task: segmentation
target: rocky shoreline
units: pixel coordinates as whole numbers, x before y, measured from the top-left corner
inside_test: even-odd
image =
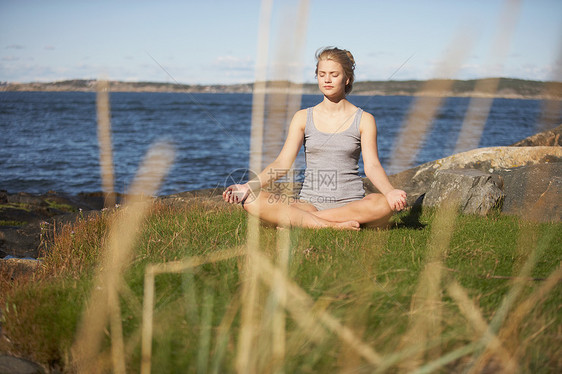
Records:
[[[562,82],[552,82],[534,81],[509,78],[486,78],[478,80],[451,80],[437,79],[425,81],[421,80],[395,81],[359,81],[354,83],[354,95],[384,96],[388,95],[397,96],[471,97],[550,100],[562,100]],[[111,92],[165,92],[188,93],[251,93],[256,92],[255,83],[225,84],[206,85],[196,84],[186,84],[159,82],[134,82],[112,81],[109,83]],[[31,91],[56,92],[96,92],[97,80],[76,79],[53,82],[32,82],[28,83],[8,82],[0,82],[0,92]],[[302,94],[318,94],[318,88],[316,83],[298,83],[287,81],[266,81],[266,86],[269,93],[273,92]],[[497,85],[497,90],[492,93],[487,90],[479,90],[479,86],[487,86],[482,82]]]
[[[443,197],[456,190],[461,200],[461,210],[466,213],[486,214],[495,209],[500,209],[502,214],[510,214],[541,221],[562,221],[561,197],[562,191],[562,124],[556,128],[533,136],[508,147],[481,148],[433,161],[391,176],[391,183],[407,191],[409,198],[408,205],[421,207],[438,205]],[[0,191],[0,259],[37,259],[40,250],[42,232],[54,224],[61,224],[74,221],[78,217],[98,212],[104,207],[103,193],[86,193],[73,196],[62,195],[51,191],[42,195]],[[170,202],[183,202],[195,198],[220,200],[221,190],[207,189],[159,197]],[[368,192],[374,192],[374,187],[367,182],[365,186]],[[116,196],[118,202],[123,196]]]

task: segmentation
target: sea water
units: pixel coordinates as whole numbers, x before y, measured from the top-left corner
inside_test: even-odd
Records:
[[[154,142],[162,140],[169,142],[175,151],[175,161],[157,194],[162,195],[205,188],[221,188],[232,182],[232,175],[243,177],[249,164],[252,102],[252,94],[126,93],[110,93],[112,140],[116,191],[125,192],[131,183],[144,156]],[[95,93],[73,92],[0,92],[0,190],[15,192],[44,193],[50,190],[70,194],[101,191],[101,183]],[[541,100],[494,99],[478,147],[506,146],[544,129]],[[377,123],[379,156],[384,167],[389,168],[391,155],[398,136],[417,98],[407,96],[349,96],[351,102],[374,115]],[[417,152],[412,166],[451,155],[454,151],[458,136],[470,102],[470,98],[446,98],[443,102]],[[302,109],[317,104],[323,97],[315,95],[303,95],[301,102]],[[553,124],[562,123],[560,113],[550,114],[547,122]],[[390,175],[401,170],[387,170]],[[299,160],[302,165],[302,151]]]

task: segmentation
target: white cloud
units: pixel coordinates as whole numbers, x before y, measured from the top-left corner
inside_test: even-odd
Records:
[[[10,49],[21,50],[26,48],[22,45],[18,44],[12,44],[7,46],[6,45],[5,49]]]
[[[249,57],[242,58],[230,55],[226,55],[217,57],[213,64],[216,68],[232,70],[245,71],[254,71],[254,61]]]

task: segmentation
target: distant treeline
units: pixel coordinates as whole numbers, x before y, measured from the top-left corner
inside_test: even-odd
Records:
[[[422,81],[418,80],[398,81],[369,81],[355,82],[352,94],[361,95],[402,95],[411,96],[415,95],[442,96],[469,96],[548,99],[562,100],[562,82],[549,82],[504,78],[488,78],[477,80],[434,80]],[[194,85],[160,82],[128,82],[112,81],[109,88],[114,92],[173,92],[228,93],[253,93],[254,83],[222,85]],[[96,90],[96,80],[67,80],[63,81],[44,83],[8,83],[4,82],[0,84],[0,91],[77,91],[90,92]],[[283,91],[302,92],[306,94],[320,93],[315,83],[298,84],[286,81],[268,81],[264,86],[273,91]],[[264,87],[263,81],[259,86]]]

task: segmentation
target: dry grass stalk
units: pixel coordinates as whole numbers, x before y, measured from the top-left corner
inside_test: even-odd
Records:
[[[464,289],[456,281],[452,281],[447,288],[448,293],[455,301],[461,312],[470,323],[475,333],[474,340],[477,341],[485,336],[485,334],[490,334],[487,339],[490,339],[490,345],[498,354],[497,356],[500,360],[502,367],[506,370],[516,370],[515,365],[509,352],[504,348],[502,343],[496,335],[491,334],[488,324],[483,317],[482,314],[478,308],[472,301]]]
[[[429,80],[424,85],[410,111],[394,148],[391,158],[391,162],[389,170],[396,171],[401,171],[406,169],[411,166],[417,153],[427,134],[430,129],[430,125],[437,113],[444,99],[442,96],[444,92],[448,92],[453,84],[453,80]],[[435,75],[453,77],[470,50],[471,40],[466,32],[461,32],[452,42],[449,48],[449,52],[443,57]]]
[[[270,92],[267,86],[268,70],[269,40],[271,33],[271,22],[273,2],[269,0],[263,0],[260,18],[260,29],[258,45],[258,60],[256,66],[256,79],[253,100],[250,163],[250,169],[257,172],[261,170],[265,163],[272,161],[274,153],[278,153],[279,149],[277,145],[282,143],[281,137],[285,137],[285,131],[280,131],[288,124],[289,113],[297,110],[300,104],[300,94],[294,96],[288,89],[301,89],[299,84],[296,88],[285,83],[278,93]],[[250,355],[250,349],[254,341],[256,328],[260,324],[256,309],[257,293],[257,277],[253,259],[253,252],[259,250],[259,221],[249,217],[247,266],[242,291],[242,321],[237,356],[237,371],[242,372],[253,372],[257,369],[255,355]],[[305,29],[308,12],[308,0],[301,0],[299,8],[296,13],[299,16],[287,18],[298,20],[294,33],[285,31],[292,28],[284,26],[284,30],[279,34],[283,36],[281,47],[287,47],[295,49],[294,53],[287,53],[287,48],[278,48],[281,57],[275,60],[282,63],[273,66],[273,74],[279,76],[282,80],[291,81],[290,76],[291,65],[294,61],[294,56],[302,54],[304,40],[301,36]],[[278,357],[284,349],[277,342],[274,349]],[[279,334],[279,316],[274,319],[277,327],[272,327],[276,332],[273,336]],[[268,139],[268,143],[275,143],[266,146],[264,155],[264,139]],[[285,61],[290,54],[292,61]],[[271,107],[265,115],[268,103]],[[265,137],[266,132],[272,136]],[[294,13],[294,9],[290,9],[290,13]],[[280,171],[271,171],[275,173]],[[275,337],[271,338],[276,341]]]
[[[287,301],[287,295],[286,290],[279,284],[277,284],[270,290],[274,301],[274,306],[272,324],[272,366],[281,368],[285,359],[286,349],[286,336],[285,332],[286,328],[285,312],[283,306]],[[277,230],[277,265],[281,272],[287,277],[290,251],[290,230],[282,229],[284,230]],[[273,371],[280,373],[280,369]]]
[[[220,366],[226,353],[229,335],[230,330],[235,317],[238,312],[240,308],[240,303],[239,299],[234,299],[230,304],[230,305],[223,317],[217,331],[216,345],[214,350],[215,354],[214,355],[213,364],[210,372],[213,374],[218,374],[220,371]]]
[[[508,293],[504,298],[493,319],[489,324],[486,332],[481,339],[450,352],[416,370],[416,374],[430,373],[460,358],[474,353],[474,358],[470,364],[469,371],[475,373],[482,372],[491,359],[495,357],[501,357],[503,347],[507,347],[504,340],[501,345],[493,342],[496,337],[501,336],[498,332],[507,317],[509,311],[519,296],[523,288],[527,283],[528,276],[535,264],[538,254],[542,246],[546,246],[550,241],[553,233],[551,233],[539,241],[536,249],[532,251],[520,272],[520,276],[516,277]],[[560,278],[560,268],[547,278],[552,282]],[[510,359],[510,367],[514,367],[514,363]],[[544,288],[543,292],[547,290],[550,285]],[[529,233],[523,232],[522,236]]]
[[[434,359],[441,354],[439,344],[433,343],[432,339],[441,339],[442,297],[441,281],[442,277],[442,260],[449,248],[449,244],[454,230],[458,206],[454,197],[442,204],[436,215],[428,247],[429,251],[425,267],[420,276],[416,290],[411,300],[409,330],[403,335],[401,345],[402,349],[409,349],[417,353],[409,358],[404,360],[400,367],[408,371],[412,371],[419,367],[424,360],[424,352],[428,359]],[[431,345],[435,347],[430,350]]]
[[[256,355],[252,355],[252,350],[259,325],[257,307],[258,270],[256,268],[256,256],[259,250],[259,218],[249,215],[247,249],[243,273],[241,275],[242,280],[241,300],[242,298],[241,317],[241,323],[238,344],[238,348],[236,360],[236,368],[238,372],[245,373],[253,373],[256,369]]]
[[[526,258],[525,263],[521,265],[520,276],[515,279],[509,293],[500,307],[491,324],[490,329],[499,335],[504,345],[507,345],[522,321],[525,314],[525,309],[517,309],[521,315],[514,314],[513,321],[508,325],[502,328],[504,319],[506,318],[512,305],[521,292],[525,282],[524,280],[528,278],[539,254],[541,247],[548,245],[552,234],[543,237],[539,237],[537,226],[526,224],[523,220],[520,225],[520,231],[516,251],[520,258]],[[484,349],[477,354],[472,368],[472,372],[477,372],[483,370],[486,365],[495,357],[502,356],[498,352],[499,348],[495,345],[490,343],[491,338],[483,339]],[[534,220],[541,215],[542,206],[539,201],[533,205],[526,207],[527,214],[524,220]],[[529,190],[526,190],[524,201],[532,201]],[[511,347],[511,353],[514,357],[516,351],[521,350],[520,346]],[[528,180],[523,183],[529,184]],[[527,255],[530,248],[531,252]]]
[[[547,129],[543,127],[560,124],[558,122],[552,123],[551,116],[557,119],[560,118],[555,114],[559,113],[562,108],[562,84],[559,83],[562,81],[562,63],[556,64],[549,81],[545,86],[543,95],[545,99],[542,104],[541,117],[538,122],[541,126],[536,130],[543,131]],[[562,61],[562,43],[558,42],[558,46],[557,61]]]
[[[141,353],[141,373],[146,374],[151,372],[152,340],[153,330],[154,296],[154,280],[156,275],[168,273],[180,273],[205,264],[219,262],[247,254],[245,247],[237,247],[232,249],[190,258],[182,261],[177,261],[159,264],[148,265],[145,270],[143,313]],[[231,319],[228,326],[232,323]],[[232,320],[235,317],[231,316]]]
[[[72,348],[73,363],[79,372],[97,372],[98,366],[94,364],[98,358],[105,326],[108,321],[110,311],[118,306],[112,303],[117,302],[118,298],[110,298],[111,292],[117,292],[122,282],[121,275],[128,262],[140,225],[148,213],[152,200],[145,195],[147,193],[154,194],[173,160],[173,155],[167,144],[157,144],[149,151],[144,163],[132,186],[129,196],[110,229],[107,242],[103,250],[103,258],[97,272],[91,294],[79,328],[76,341]],[[120,318],[117,326],[113,326],[114,329],[120,330]],[[113,360],[124,361],[124,357]],[[114,344],[120,344],[117,340]]]
[[[97,112],[98,122],[98,139],[100,151],[100,159],[102,187],[105,196],[104,207],[111,207],[115,205],[114,182],[114,177],[111,132],[110,113],[109,92],[109,83],[106,81],[99,81],[97,84]]]
[[[254,268],[253,253],[259,249],[259,220],[251,216],[248,219],[248,242],[245,271],[243,272],[241,323],[236,360],[236,370],[241,373],[253,373],[255,369],[255,360],[252,356],[251,351],[255,336],[256,317],[255,304],[257,289],[257,276]],[[250,170],[257,171],[261,169],[263,150],[263,137],[264,129],[263,122],[265,110],[265,83],[267,76],[267,60],[269,49],[270,26],[272,16],[273,0],[262,0],[261,6],[258,39],[258,51],[256,65],[256,81],[254,85],[254,91],[252,107],[250,155]]]
[[[521,270],[519,277],[513,279],[512,285],[508,293],[502,302],[490,324],[489,329],[489,333],[485,334],[480,341],[480,345],[473,360],[473,364],[470,372],[475,373],[481,372],[489,362],[500,354],[497,346],[492,343],[492,337],[496,335],[500,336],[500,331],[512,307],[529,281],[526,281],[535,265],[540,253],[549,243],[553,235],[552,232],[540,238],[539,238],[528,257]],[[531,226],[523,226],[529,228],[521,230],[520,238],[538,237]],[[520,240],[519,243],[524,243],[524,240]],[[518,252],[523,251],[520,248]]]
[[[117,287],[112,288],[108,288],[108,298],[109,316],[111,339],[111,350],[112,356],[113,372],[119,374],[123,374],[126,372],[125,353],[121,320],[121,309],[119,303],[119,299]]]
[[[284,30],[280,32],[282,39],[278,46],[275,60],[277,63],[274,67],[274,81],[277,77],[283,81],[276,84],[276,89],[266,91],[268,108],[265,121],[266,145],[263,163],[270,163],[280,151],[293,114],[300,109],[302,93],[302,84],[298,83],[302,69],[294,59],[303,56],[305,38],[307,21],[309,4],[309,0],[300,0],[295,17],[288,18],[296,25],[283,26]],[[286,291],[281,285],[277,285],[271,289],[271,350],[271,361],[269,365],[274,373],[281,373],[286,353],[286,323],[285,309],[281,306],[286,303]],[[283,273],[287,275],[290,249],[290,229],[277,230],[277,264]],[[283,193],[292,193],[294,180],[293,168],[286,174],[289,182],[288,190]],[[286,32],[287,28],[293,32]]]
[[[316,313],[313,312],[314,303],[310,296],[304,291],[290,280],[286,276],[279,268],[273,265],[267,257],[260,253],[255,253],[261,280],[271,288],[278,284],[286,290],[287,300],[290,299],[284,306],[291,314],[296,321],[309,335],[314,341],[321,337],[322,333],[320,329],[320,323],[329,330],[338,336],[343,342],[356,351],[368,362],[375,367],[382,362],[380,355],[369,346],[363,342],[347,327],[343,325],[335,318],[325,311],[320,311]]]
[[[267,83],[261,88],[265,91],[256,91],[257,94],[263,94],[264,98],[265,113],[262,121],[263,125],[263,151],[260,170],[272,162],[280,152],[285,140],[292,117],[301,107],[302,83],[293,83],[302,81],[302,59],[304,50],[307,21],[309,4],[309,0],[299,0],[296,7],[294,3],[278,3],[283,9],[278,12],[282,18],[277,35],[279,40],[274,52],[273,63],[269,63],[270,73],[266,78]]]
[[[148,267],[147,268],[146,272],[151,272],[155,275],[170,273],[181,273],[205,264],[214,263],[245,255],[246,253],[246,246],[239,246],[234,248],[211,253],[204,255],[191,257],[181,261],[175,261],[159,264],[153,264]]]
[[[478,95],[482,95],[485,97],[473,97],[470,102],[469,107],[463,122],[454,153],[458,153],[474,149],[478,147],[489,112],[493,101],[493,97],[497,90],[499,82],[499,78],[477,80],[474,92]],[[488,65],[498,69],[497,74],[492,75],[498,77],[502,75],[499,66],[502,66],[509,49],[509,42],[512,36],[517,19],[520,4],[519,0],[504,1],[504,8],[498,23],[498,33],[497,33],[490,51],[490,61]]]
[[[145,270],[144,283],[143,311],[142,318],[141,349],[141,374],[151,374],[151,369],[152,345],[153,323],[154,293],[154,279],[155,273],[153,269],[153,265],[148,265]]]
[[[211,340],[213,314],[214,298],[213,292],[208,288],[206,288],[203,298],[203,304],[201,310],[201,315],[200,319],[201,323],[199,341],[198,339],[199,347],[197,358],[197,373],[208,373],[209,356]]]
[[[560,264],[558,268],[550,274],[548,278],[543,282],[539,289],[532,293],[527,299],[520,303],[511,315],[503,329],[500,332],[500,339],[505,342],[521,342],[517,332],[525,317],[534,309],[543,302],[547,295],[552,291],[555,286],[559,284],[562,279],[562,264]],[[522,347],[518,345],[515,353],[522,350],[527,347]]]

